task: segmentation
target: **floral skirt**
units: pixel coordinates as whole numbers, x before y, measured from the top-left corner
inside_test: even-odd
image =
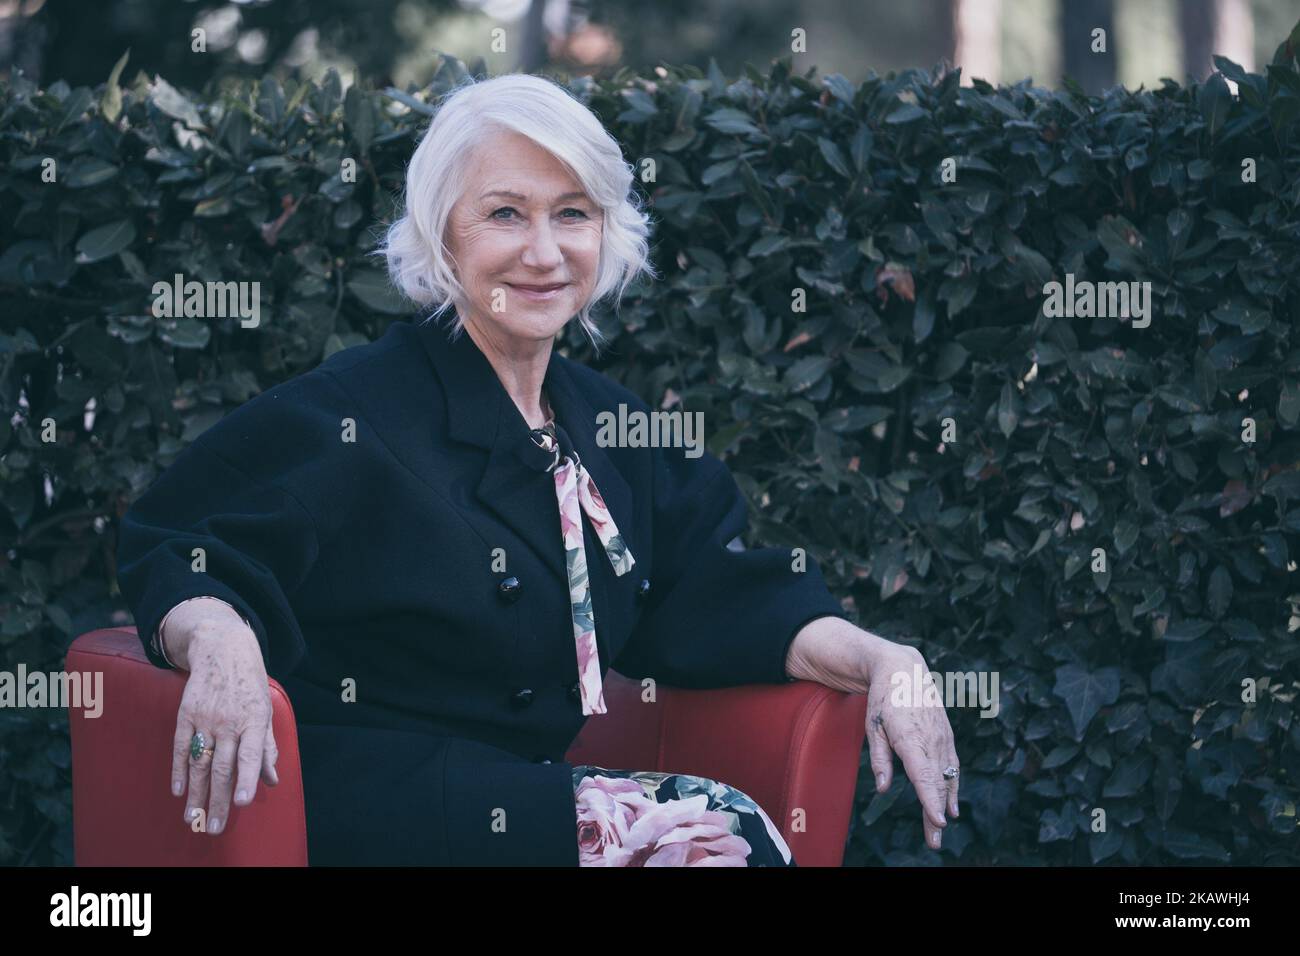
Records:
[[[713,779],[685,774],[615,770],[579,764],[573,768],[580,866],[797,866],[788,845],[763,809],[743,792]]]

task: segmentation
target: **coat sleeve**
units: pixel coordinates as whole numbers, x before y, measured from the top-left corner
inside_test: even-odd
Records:
[[[811,620],[827,616],[850,618],[827,587],[817,564],[809,557],[804,570],[796,570],[791,550],[774,547],[733,550],[727,544],[744,532],[748,525],[746,501],[730,472],[720,460],[706,452],[692,460],[679,447],[654,450],[653,515],[653,566],[648,604],[613,667],[620,673],[636,679],[649,676],[678,687],[701,688],[790,681],[784,670],[788,648],[800,629]]]
[[[151,663],[167,667],[151,641],[165,613],[185,598],[212,595],[228,602],[250,622],[270,673],[288,673],[306,651],[301,631],[289,600],[313,567],[322,541],[311,489],[332,488],[341,498],[350,480],[339,468],[339,421],[342,402],[338,388],[327,376],[300,376],[261,395],[227,415],[188,446],[124,514],[120,522],[116,559],[119,586],[133,614],[139,638]]]

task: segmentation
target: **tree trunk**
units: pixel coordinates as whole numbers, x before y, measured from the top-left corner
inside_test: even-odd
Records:
[[[532,73],[542,68],[549,60],[543,16],[547,0],[531,0],[528,11],[523,21],[518,62],[518,69],[522,72]]]
[[[1116,83],[1114,20],[1112,0],[1062,0],[1062,19],[1063,67],[1065,75],[1075,80],[1087,93],[1097,95]],[[1099,28],[1105,31],[1105,52],[1093,52],[1093,31]]]
[[[1216,12],[1216,0],[1179,0],[1178,14],[1183,60],[1183,71],[1186,76],[1199,82],[1213,71],[1212,58]]]
[[[1250,0],[1218,0],[1216,7],[1214,48],[1213,52],[1234,61],[1248,71],[1253,73],[1255,64],[1254,51],[1254,27]]]
[[[1235,62],[1248,71],[1254,70],[1253,45],[1254,41],[1253,18],[1249,0],[1179,0],[1179,22],[1181,34],[1184,74],[1198,81],[1203,80],[1214,71],[1212,56],[1217,53]]]
[[[932,35],[932,41],[939,52],[939,56],[949,64],[956,64],[954,57],[956,46],[956,8],[959,0],[929,0],[935,26]]]
[[[953,9],[954,39],[953,63],[962,68],[963,82],[968,85],[972,79],[978,77],[993,85],[998,85],[1000,73],[1001,0],[952,0]]]

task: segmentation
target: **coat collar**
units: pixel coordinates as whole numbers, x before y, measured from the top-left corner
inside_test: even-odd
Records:
[[[529,426],[476,343],[463,331],[453,342],[447,329],[433,321],[415,321],[416,330],[443,387],[448,418],[447,433],[452,440],[488,450],[488,463],[477,485],[477,496],[533,547],[539,557],[567,585],[567,571],[553,479],[545,472],[552,459],[529,438]],[[634,506],[629,485],[596,440],[596,412],[570,367],[574,363],[559,354],[553,344],[543,384],[553,410],[562,445],[570,444],[592,477],[635,559],[636,543],[627,536],[634,528]],[[587,561],[606,560],[603,554],[590,553]]]

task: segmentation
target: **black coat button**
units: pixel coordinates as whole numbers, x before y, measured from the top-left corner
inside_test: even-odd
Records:
[[[642,579],[637,589],[637,599],[644,601],[648,596],[651,587],[649,579]]]
[[[524,688],[516,691],[511,695],[510,700],[511,706],[516,709],[521,709],[530,706],[533,701],[534,692],[528,688]]]
[[[579,682],[575,681],[568,689],[568,696],[571,702],[577,705],[581,705],[581,692]]]
[[[513,603],[519,598],[521,591],[521,583],[517,577],[512,576],[506,578],[499,583],[498,589],[500,598],[506,603]]]

